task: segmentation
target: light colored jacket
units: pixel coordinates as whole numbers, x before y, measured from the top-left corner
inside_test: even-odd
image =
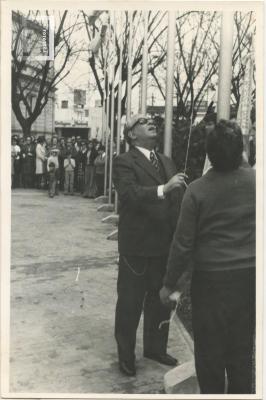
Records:
[[[43,174],[44,172],[44,164],[46,151],[45,150],[45,145],[41,145],[39,142],[36,147],[36,174]]]

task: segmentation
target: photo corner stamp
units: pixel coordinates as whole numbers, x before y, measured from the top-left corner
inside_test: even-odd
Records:
[[[55,23],[54,16],[50,15],[41,14],[36,16],[33,20],[27,18],[23,15],[21,15],[21,33],[22,55],[22,59],[34,61],[54,61],[54,57]]]

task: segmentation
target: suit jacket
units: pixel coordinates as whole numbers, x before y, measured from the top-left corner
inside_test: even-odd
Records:
[[[165,255],[168,253],[173,234],[175,228],[184,191],[183,188],[173,190],[165,199],[158,199],[157,192],[157,186],[166,183],[176,172],[176,168],[172,160],[162,154],[157,154],[165,177],[164,179],[147,158],[137,149],[133,147],[128,152],[118,156],[114,159],[113,182],[118,194],[119,206],[118,247],[120,254],[127,255],[143,256],[148,257]]]

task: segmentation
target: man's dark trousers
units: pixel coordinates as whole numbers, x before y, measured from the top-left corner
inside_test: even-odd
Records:
[[[162,285],[162,281],[165,271],[167,256],[153,257],[124,256],[120,255],[118,281],[117,287],[118,293],[118,299],[116,309],[115,334],[118,346],[119,359],[125,361],[134,361],[136,338],[136,333],[142,311],[144,309],[144,334],[143,338],[144,348],[144,353],[162,354],[166,353],[169,328],[169,324],[164,324],[159,328],[161,322],[170,318],[170,310],[161,304],[159,296],[159,292]]]

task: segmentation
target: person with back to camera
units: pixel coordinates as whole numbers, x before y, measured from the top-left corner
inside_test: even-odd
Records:
[[[194,338],[194,351],[196,371],[201,392],[205,394],[223,394],[225,390],[225,371],[228,379],[228,394],[252,394],[252,355],[255,320],[255,178],[255,170],[242,165],[243,139],[241,130],[235,122],[221,120],[207,136],[206,149],[212,168],[204,175],[189,185],[184,196],[174,238],[170,250],[164,284],[160,294],[163,304],[170,302],[169,297],[178,287],[178,281],[186,267],[193,261],[193,271],[191,287],[192,311],[192,326]]]
[[[177,217],[185,186],[184,181],[185,174],[176,174],[176,167],[171,159],[154,151],[157,140],[156,128],[152,120],[143,115],[135,115],[128,120],[126,125],[124,135],[130,146],[129,151],[114,158],[113,182],[118,194],[119,204],[118,244],[119,256],[119,267],[117,288],[118,294],[115,319],[115,337],[117,342],[120,371],[129,376],[134,376],[136,372],[135,365],[135,355],[136,333],[142,311],[144,308],[144,328],[143,345],[144,356],[166,365],[173,366],[177,363],[176,359],[167,354],[167,345],[169,328],[166,323],[159,329],[160,323],[169,318],[170,310],[160,303],[159,292],[161,288],[170,244],[175,227],[173,223]]]

